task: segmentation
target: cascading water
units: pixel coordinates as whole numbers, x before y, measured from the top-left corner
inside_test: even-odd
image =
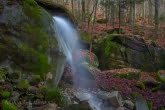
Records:
[[[66,57],[68,62],[73,70],[77,70],[79,71],[75,74],[83,74],[84,77],[89,77],[86,73],[86,72],[83,68],[79,67],[78,69],[77,65],[79,64],[76,64],[74,59],[73,56],[73,52],[80,49],[81,47],[81,43],[78,41],[81,41],[77,38],[79,38],[79,35],[77,31],[74,27],[72,23],[70,21],[63,17],[55,16],[54,18],[53,16],[54,23],[54,27],[56,34],[57,39],[59,43],[59,46],[63,52]],[[87,91],[87,88],[83,88],[83,90],[76,93],[79,98],[79,99],[84,98],[86,98],[91,107],[95,110],[101,110],[100,107],[99,103],[100,103],[98,99],[90,92],[92,91]],[[78,83],[74,81],[76,81],[80,79],[75,79],[78,77],[74,77],[77,75],[73,75],[73,77],[74,83]],[[80,82],[83,83],[78,86],[83,85],[83,87],[87,87],[85,86],[89,84],[90,83],[84,84],[84,82]],[[58,75],[61,76],[63,75]],[[84,91],[85,89],[85,93]],[[85,61],[85,58],[84,59]]]

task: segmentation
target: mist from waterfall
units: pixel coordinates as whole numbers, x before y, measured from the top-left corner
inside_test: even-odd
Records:
[[[56,35],[59,45],[60,48],[66,57],[67,61],[71,66],[71,67],[73,70],[77,70],[79,71],[75,73],[78,74],[83,74],[85,76],[87,75],[85,70],[82,70],[84,69],[80,67],[79,69],[77,66],[79,64],[75,64],[76,62],[74,56],[73,58],[73,53],[81,48],[81,44],[79,38],[80,38],[79,34],[72,23],[67,19],[63,17],[59,16],[55,16],[53,17],[54,23],[54,27],[56,34]],[[81,95],[78,96],[87,97],[88,101],[89,104],[96,110],[101,110],[99,106],[98,102],[92,93],[89,92],[91,91],[87,91],[86,94],[84,91],[80,91]],[[79,80],[75,78],[78,78],[74,76],[76,76],[74,73],[73,78],[73,82],[76,83],[75,81]],[[89,84],[84,84],[84,82],[79,82],[81,83],[80,85],[86,86]],[[58,75],[61,76],[63,75]],[[60,76],[58,79],[59,80]],[[73,84],[73,85],[74,86],[75,84]],[[85,61],[85,58],[84,59]]]

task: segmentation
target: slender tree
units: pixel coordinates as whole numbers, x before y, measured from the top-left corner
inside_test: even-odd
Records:
[[[156,37],[155,35],[156,38],[158,36],[159,22],[159,12],[160,4],[160,0],[155,0],[155,33]]]

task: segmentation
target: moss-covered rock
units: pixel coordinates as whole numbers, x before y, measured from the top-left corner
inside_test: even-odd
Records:
[[[42,93],[47,101],[53,101],[60,105],[62,105],[64,103],[63,98],[63,96],[60,89],[59,88],[49,87],[44,87],[40,88],[40,90],[41,94]]]
[[[18,80],[17,87],[18,89],[23,90],[27,90],[29,87],[30,86],[28,81],[26,80],[20,80],[19,82]]]
[[[41,77],[48,72],[53,70],[53,74],[55,71],[55,69],[51,69],[52,62],[48,60],[48,56],[51,60],[53,55],[51,55],[50,51],[53,51],[52,50],[56,52],[56,55],[59,51],[58,50],[57,42],[54,36],[54,30],[52,26],[52,20],[51,15],[36,3],[35,0],[18,0],[20,1],[7,0],[7,4],[6,4],[2,2],[0,5],[0,10],[3,9],[0,13],[1,18],[0,21],[0,35],[1,33],[0,40],[0,64],[4,62],[9,59],[9,60],[13,65],[17,65],[17,68],[13,67],[11,68],[14,70],[18,68],[23,72],[20,73],[28,73],[37,74],[41,75]],[[55,57],[54,59],[54,63],[56,61]],[[56,68],[56,65],[52,66]],[[6,13],[2,14],[4,11]]]
[[[30,84],[34,85],[39,84],[42,80],[41,76],[39,75],[32,75],[32,80],[31,78]]]
[[[1,95],[3,99],[6,99],[10,97],[11,93],[7,91],[3,91],[2,93],[1,91]]]
[[[2,103],[2,109],[5,110],[17,110],[17,107],[13,104],[6,100],[3,100]]]
[[[143,38],[142,38],[139,36],[125,35],[115,34],[108,34],[100,40],[98,40],[94,43],[93,48],[94,52],[98,57],[100,65],[100,68],[105,70],[106,69],[118,68],[129,67],[129,66],[144,70],[145,71],[157,71],[157,70],[165,68],[164,66],[165,58],[165,49],[158,46],[157,45],[155,46],[149,43],[146,43]]]
[[[0,80],[4,79],[6,77],[7,71],[5,69],[1,68],[0,69]]]

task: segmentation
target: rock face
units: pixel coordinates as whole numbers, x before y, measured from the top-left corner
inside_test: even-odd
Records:
[[[24,70],[28,73],[34,73],[38,74],[42,76],[50,71],[50,66],[54,63],[50,62],[52,61],[56,62],[56,60],[52,60],[53,56],[58,54],[59,53],[56,39],[53,37],[54,33],[52,25],[51,15],[50,15],[41,7],[33,0],[22,0],[18,1],[14,0],[15,1],[9,0],[1,0],[0,3],[0,68],[10,68],[14,70],[13,72],[15,72],[15,70],[19,70],[21,74]],[[53,55],[51,54],[49,53],[53,53]]]
[[[98,57],[100,65],[100,68],[105,70],[106,69],[121,68],[125,67],[129,67],[129,66],[133,67],[147,71],[156,71],[165,68],[165,63],[164,65],[165,59],[165,49],[160,47],[153,43],[147,43],[139,36],[125,35],[121,35],[115,34],[117,35],[107,35],[106,37],[96,41],[93,47],[95,53]]]

